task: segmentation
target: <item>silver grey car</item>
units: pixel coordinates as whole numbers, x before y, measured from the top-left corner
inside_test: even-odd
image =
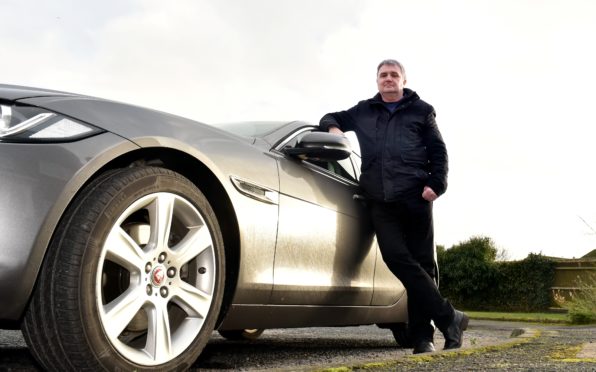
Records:
[[[21,328],[30,350],[41,366],[49,370],[178,370],[187,368],[196,360],[215,329],[228,338],[254,338],[268,328],[377,324],[389,328],[403,347],[407,342],[405,288],[388,270],[381,257],[363,202],[358,196],[359,157],[351,151],[348,139],[318,131],[318,127],[304,122],[246,122],[211,126],[154,110],[76,94],[0,84],[0,324],[4,328]]]

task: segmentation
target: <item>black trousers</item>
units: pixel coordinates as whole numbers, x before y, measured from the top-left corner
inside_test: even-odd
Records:
[[[431,323],[431,319],[439,329],[446,329],[454,317],[454,310],[451,304],[442,297],[435,283],[434,244],[434,236],[432,212],[432,203],[425,200],[421,196],[415,195],[402,201],[392,202],[369,201],[369,206],[380,250],[383,258],[388,267],[392,272],[403,284],[406,289],[408,297],[408,324],[412,340],[416,343],[422,341],[433,341],[434,328]]]

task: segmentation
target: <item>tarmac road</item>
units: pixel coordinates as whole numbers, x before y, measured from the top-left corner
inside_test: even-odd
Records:
[[[249,342],[227,341],[215,333],[199,359],[192,367],[192,371],[221,371],[242,370],[246,371],[269,370],[317,370],[333,367],[347,366],[356,369],[363,368],[367,363],[383,361],[411,361],[411,349],[402,349],[397,347],[390,331],[373,326],[359,327],[310,328],[275,330],[268,330],[257,340]],[[482,348],[511,343],[510,335],[513,329],[528,327],[539,329],[553,330],[566,332],[569,327],[546,327],[516,323],[472,320],[465,337],[463,350],[476,350],[478,354],[486,354]],[[0,331],[0,371],[39,371],[19,331]],[[582,328],[582,334],[574,333],[577,341],[589,342],[596,332],[596,328]],[[438,364],[418,366],[423,369],[432,369],[451,370],[444,360],[438,360]],[[450,358],[452,362],[460,363],[456,370],[462,369],[462,363],[473,357],[463,355]],[[443,340],[438,331],[434,342],[439,350],[442,346]],[[400,364],[398,369],[416,370],[416,365]],[[474,370],[482,370],[487,364],[484,360],[482,364],[472,363]],[[396,366],[386,365],[378,369],[395,370]],[[596,366],[586,359],[588,368]],[[540,363],[541,358],[537,358],[535,363]]]

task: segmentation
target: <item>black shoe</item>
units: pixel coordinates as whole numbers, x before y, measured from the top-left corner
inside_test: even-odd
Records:
[[[463,338],[463,333],[467,328],[469,321],[469,319],[467,315],[461,311],[455,310],[455,314],[453,320],[446,330],[442,331],[445,339],[445,344],[444,349],[451,349],[460,348],[462,344]]]
[[[427,341],[417,342],[413,350],[413,354],[425,353],[430,352],[434,352],[435,348],[433,343],[429,341]]]

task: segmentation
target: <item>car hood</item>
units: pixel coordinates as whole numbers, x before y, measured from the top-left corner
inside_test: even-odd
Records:
[[[254,143],[254,139],[235,135],[218,128],[193,120],[152,109],[105,99],[82,95],[49,90],[6,85],[0,85],[0,99],[9,100],[47,109],[82,121],[125,138],[135,143],[141,147],[150,147],[159,146],[172,147],[187,152],[194,152],[193,148],[201,148],[201,142],[218,139],[228,141],[250,144]]]
[[[21,86],[0,84],[0,99],[11,101],[27,98],[35,97],[54,96],[72,96],[73,94],[65,92],[58,91],[40,88],[33,88]]]

